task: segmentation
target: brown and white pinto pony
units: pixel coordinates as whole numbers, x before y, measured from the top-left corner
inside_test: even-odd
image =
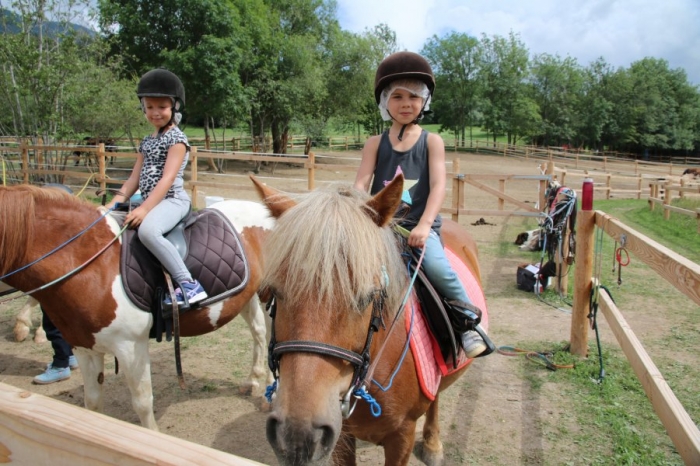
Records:
[[[439,433],[437,396],[433,402],[421,392],[412,354],[409,350],[403,363],[399,363],[407,341],[404,321],[390,334],[391,324],[409,288],[409,279],[391,224],[402,194],[403,177],[399,176],[373,197],[348,186],[319,190],[292,197],[253,180],[260,195],[276,219],[275,228],[266,239],[264,288],[276,300],[272,332],[276,346],[288,345],[279,358],[279,383],[267,424],[267,437],[281,464],[290,466],[335,464],[355,465],[356,438],[384,446],[385,465],[397,466],[407,465],[412,454],[417,420],[425,414],[422,454],[425,464],[440,464],[443,454]],[[383,323],[373,335],[369,352],[371,364],[375,364],[372,380],[385,382],[398,369],[390,389],[382,392],[372,383],[367,384],[368,391],[383,410],[378,418],[373,416],[367,403],[361,399],[350,414],[344,413],[341,404],[355,378],[355,365],[337,356],[338,350],[361,354],[366,343],[372,314],[376,312],[377,296],[383,296]],[[480,281],[476,244],[466,231],[446,219],[442,231],[444,240]],[[439,391],[447,388],[466,370],[468,365],[441,380]],[[295,349],[289,352],[289,345],[332,349],[323,353]]]
[[[124,293],[120,271],[120,241],[116,241],[81,271],[33,295],[69,343],[74,347],[84,381],[85,405],[90,410],[103,411],[104,358],[108,353],[115,356],[131,393],[132,404],[144,427],[158,430],[154,415],[149,351],[149,331],[153,322],[152,315],[137,308]],[[44,189],[27,185],[0,187],[0,277],[34,261],[78,234],[103,214],[98,207],[60,190]],[[179,319],[182,337],[205,334],[219,328],[241,313],[253,334],[253,368],[241,389],[255,391],[273,380],[266,365],[266,320],[257,295],[262,276],[262,241],[274,222],[263,204],[246,201],[224,201],[215,207],[230,219],[240,234],[250,267],[249,283],[240,293],[210,306],[185,312]],[[22,291],[30,291],[63,276],[87,261],[107,245],[120,230],[111,215],[107,215],[76,239],[30,267],[3,279],[6,284]]]

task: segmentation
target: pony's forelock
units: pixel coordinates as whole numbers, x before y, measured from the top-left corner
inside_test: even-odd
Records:
[[[383,270],[390,276],[388,296],[396,296],[404,282],[403,265],[393,233],[389,228],[381,228],[370,219],[365,202],[370,198],[367,194],[349,187],[338,185],[312,191],[297,198],[297,205],[282,215],[266,241],[266,273],[263,285],[282,292],[285,300],[298,303],[335,303],[342,307],[352,306],[365,301],[368,294],[385,285]]]

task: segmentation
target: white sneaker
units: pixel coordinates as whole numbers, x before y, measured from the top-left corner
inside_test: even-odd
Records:
[[[466,356],[469,358],[474,358],[478,356],[482,353],[487,349],[487,345],[479,334],[478,332],[472,330],[466,332],[462,335],[462,339],[461,344]]]

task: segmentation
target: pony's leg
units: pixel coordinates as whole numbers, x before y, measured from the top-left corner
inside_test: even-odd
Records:
[[[443,445],[440,439],[439,416],[439,394],[435,399],[428,409],[425,415],[425,420],[423,430],[423,442],[421,452],[421,458],[427,466],[438,466],[442,464],[444,458]]]
[[[75,347],[73,351],[78,363],[83,380],[84,386],[84,403],[86,408],[93,411],[104,412],[104,399],[103,392],[104,370],[104,354],[83,348]]]
[[[404,466],[408,465],[412,454],[415,441],[416,421],[412,421],[406,420],[397,430],[386,437],[382,443],[384,447],[385,461],[385,466]]]
[[[33,326],[31,314],[35,310],[40,311],[39,303],[33,297],[29,296],[25,304],[19,312],[16,318],[15,326],[13,331],[17,342],[25,341]],[[36,329],[33,341],[39,344],[47,342],[46,334],[42,326],[40,321]]]
[[[158,431],[158,427],[154,416],[150,361],[150,357],[148,349],[148,337],[130,342],[124,342],[115,349],[115,355],[123,372],[132,397],[132,406],[139,417],[142,426],[153,430]]]
[[[258,396],[263,394],[266,386],[272,384],[273,378],[267,364],[267,346],[270,336],[271,324],[263,309],[257,294],[256,293],[244,307],[241,314],[248,326],[253,340],[253,358],[251,371],[248,377],[240,386],[240,392],[244,394]],[[261,389],[261,383],[264,384]]]

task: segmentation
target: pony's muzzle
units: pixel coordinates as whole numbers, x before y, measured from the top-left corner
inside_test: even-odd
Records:
[[[340,433],[336,427],[330,424],[316,424],[312,421],[283,419],[274,413],[268,417],[266,424],[266,432],[267,438],[281,464],[286,465],[308,465],[325,464],[330,457]]]

